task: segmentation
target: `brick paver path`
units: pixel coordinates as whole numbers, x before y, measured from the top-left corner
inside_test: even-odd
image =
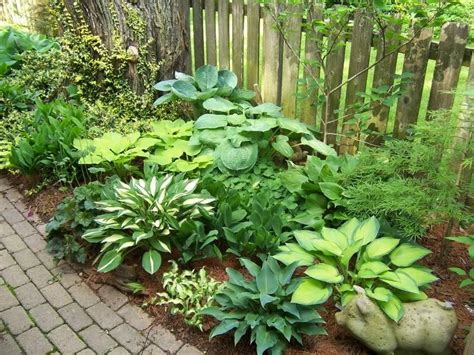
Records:
[[[21,194],[9,184],[6,179],[0,178],[0,355],[31,354],[132,354],[170,354],[187,355],[202,354],[199,350],[178,340],[171,332],[158,325],[153,325],[150,317],[137,306],[128,302],[128,297],[109,285],[102,285],[95,290],[83,282],[71,265],[64,262],[57,264],[45,249],[44,226],[35,215],[29,217],[27,207],[21,202]]]

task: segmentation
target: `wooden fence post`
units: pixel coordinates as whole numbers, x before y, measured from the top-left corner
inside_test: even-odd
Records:
[[[380,145],[383,141],[383,136],[386,132],[388,119],[390,110],[390,106],[387,106],[381,103],[374,103],[372,106],[372,116],[369,122],[368,129],[375,133],[369,135],[366,139],[366,142],[372,145]],[[379,63],[375,67],[372,88],[379,88],[383,86],[392,86],[394,82],[398,53],[394,53],[386,57]],[[396,35],[386,39],[385,42],[380,37],[378,41],[376,60],[380,60],[385,54],[398,46],[400,42]],[[401,29],[401,24],[400,19],[397,19],[388,25],[385,33],[399,33]]]
[[[449,22],[442,26],[438,51],[438,56],[431,86],[431,90],[428,107],[428,112],[427,119],[431,118],[430,111],[442,109],[448,110],[452,108],[455,95],[454,91],[457,85],[462,64],[466,44],[469,33],[469,27],[465,24]]]
[[[299,72],[299,65],[301,41],[302,17],[303,6],[288,4],[285,9],[287,12],[288,17],[283,26],[283,29],[285,33],[285,39],[283,46],[282,69],[281,105],[285,116],[292,118],[296,118],[296,101],[297,87]]]
[[[194,65],[196,69],[204,65],[204,50],[203,27],[202,0],[193,0],[193,24],[194,46]]]
[[[414,26],[411,30],[414,39],[408,46],[404,61],[403,74],[408,72],[413,74],[411,81],[403,86],[402,89],[405,93],[399,98],[396,113],[394,129],[394,136],[398,138],[404,138],[410,125],[415,124],[418,118],[426,70],[429,57],[429,50],[433,32],[432,28],[421,28]]]
[[[186,43],[187,51],[187,55],[184,72],[188,74],[192,74],[192,60],[191,45],[190,18],[190,5],[189,0],[179,0],[181,1],[183,27],[185,28],[187,35],[188,43]]]
[[[243,81],[243,77],[244,37],[244,0],[233,0],[232,3],[232,69],[238,79],[238,85],[242,86]]]
[[[255,0],[250,0],[247,5],[247,88],[253,90],[255,85],[258,85],[259,81],[259,68],[260,22],[260,3]]]
[[[323,38],[322,33],[315,33],[315,29],[311,28],[311,24],[308,24],[308,21],[322,21],[324,18],[324,4],[319,0],[311,2],[308,11],[307,25],[305,47],[305,60],[306,66],[304,72],[304,80],[303,84],[300,88],[303,96],[301,112],[301,117],[302,121],[312,126],[316,125],[316,119],[318,112],[316,107],[318,98],[319,91],[318,88],[319,82],[315,82],[315,79],[319,80],[320,76],[320,65],[318,62],[321,58],[321,46]]]
[[[215,8],[215,0],[205,0],[205,18],[206,32],[205,30],[206,36],[206,52],[207,64],[216,66],[217,63],[216,48],[217,43],[216,38],[216,26],[215,19],[216,21]]]
[[[349,68],[349,73],[348,77],[351,78],[368,67],[370,58],[371,43],[373,28],[372,20],[366,10],[361,9],[356,12],[354,17]],[[358,148],[359,129],[356,124],[345,123],[353,118],[357,111],[355,106],[364,102],[364,97],[357,96],[358,92],[365,93],[368,74],[368,70],[356,77],[347,84],[344,116],[345,115],[341,141],[339,147],[339,152],[343,154],[346,153],[354,154]]]
[[[229,4],[228,0],[219,0],[218,5],[218,25],[219,55],[219,69],[230,69],[230,54],[229,48],[230,44],[229,31]]]
[[[274,17],[278,18],[278,4],[277,0],[275,0],[264,7],[264,51],[263,49],[264,57],[262,88],[262,95],[263,101],[278,104],[280,85],[279,75],[280,71],[280,35],[277,29]]]

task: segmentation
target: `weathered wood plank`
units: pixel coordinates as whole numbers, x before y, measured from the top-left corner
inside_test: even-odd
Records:
[[[411,29],[411,35],[414,39],[408,46],[404,61],[403,74],[408,72],[413,74],[411,81],[402,87],[404,94],[399,98],[396,113],[394,129],[394,136],[400,138],[404,138],[410,125],[415,124],[418,118],[426,70],[428,61],[430,44],[433,32],[431,28],[421,28],[416,27]]]
[[[281,104],[284,115],[291,118],[296,118],[296,97],[299,72],[299,59],[301,44],[302,9],[302,5],[289,4],[284,8],[288,16],[284,22],[283,28],[285,39],[283,46],[282,67],[282,78],[281,97]]]
[[[342,81],[344,65],[345,52],[346,46],[343,38],[341,36],[340,29],[337,25],[333,26],[333,30],[328,39],[328,46],[332,48],[327,57],[325,62],[325,76],[324,89],[325,93],[329,93],[333,89],[340,85]],[[323,141],[329,144],[335,145],[337,140],[337,134],[339,114],[335,110],[339,110],[341,93],[341,87],[327,96],[323,106],[321,124],[320,130],[323,134]]]
[[[306,30],[305,53],[305,60],[304,81],[301,86],[302,98],[303,96],[301,111],[301,120],[306,123],[312,126],[316,126],[316,118],[318,113],[317,106],[317,101],[319,92],[318,88],[321,68],[319,62],[321,58],[321,48],[323,37],[321,33],[316,32],[316,29],[312,28]],[[319,0],[311,1],[308,11],[308,15],[307,26],[310,26],[313,21],[322,21],[324,18],[324,4]]]
[[[260,34],[260,3],[255,0],[250,0],[247,6],[247,88],[254,90],[254,85],[259,83],[259,56]]]
[[[217,47],[216,28],[216,19],[215,4],[215,0],[205,0],[205,18],[206,32],[205,30],[206,36],[206,54],[207,64],[215,66],[217,64],[216,45]]]
[[[229,20],[229,4],[228,0],[219,0],[218,5],[218,27],[219,31],[218,35],[219,41],[219,65],[220,69],[230,69],[230,53]]]
[[[194,69],[196,69],[203,65],[204,65],[204,50],[203,27],[203,19],[202,4],[201,0],[193,0],[193,24],[194,46]]]
[[[465,24],[449,22],[442,26],[439,47],[439,55],[437,59],[431,87],[431,91],[428,106],[428,112],[436,110],[443,109],[450,110],[453,105],[455,94],[454,92],[457,85],[461,69],[464,51],[469,33],[469,27]],[[428,113],[427,120],[432,116]]]
[[[244,15],[243,11],[244,5],[244,0],[233,0],[232,3],[232,70],[236,75],[238,79],[238,85],[242,87],[243,79],[243,70],[244,48]]]
[[[345,123],[354,118],[356,111],[355,106],[364,102],[364,98],[358,95],[359,91],[365,94],[368,74],[368,71],[363,71],[368,67],[370,58],[372,30],[373,24],[370,16],[366,10],[360,9],[355,13],[354,20],[353,37],[351,47],[349,70],[349,78],[356,76],[354,79],[348,82],[346,92],[345,113],[344,122],[342,133],[343,135],[340,142],[339,151],[341,154],[347,153],[354,154],[358,148],[359,128],[356,124]],[[360,72],[364,72],[357,76]]]
[[[394,53],[388,56],[384,56],[389,52],[392,51],[400,44],[400,40],[395,36],[391,36],[384,41],[380,38],[378,41],[376,61],[383,59],[375,67],[372,88],[379,88],[383,86],[391,87],[393,85],[395,76],[398,53]],[[387,128],[387,123],[390,111],[390,107],[378,102],[372,104],[372,115],[368,127],[374,133],[369,135],[366,139],[366,142],[372,145],[380,145],[383,141],[383,136],[386,132]],[[401,22],[395,19],[395,22],[391,22],[386,29],[386,33],[399,33],[401,29]]]
[[[263,101],[279,104],[280,86],[281,88],[280,75],[280,51],[281,47],[280,42],[280,35],[276,26],[275,18],[277,18],[279,9],[276,0],[271,3],[266,5],[263,11],[264,21],[263,46],[263,59],[264,61],[262,77],[262,97]]]
[[[187,56],[185,64],[184,72],[188,74],[192,74],[192,57],[190,41],[190,11],[189,0],[180,0],[181,2],[181,6],[183,25],[187,33],[187,36],[188,40],[185,44],[187,48]]]

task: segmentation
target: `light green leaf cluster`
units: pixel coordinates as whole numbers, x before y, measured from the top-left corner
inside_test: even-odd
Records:
[[[297,266],[308,266],[305,272],[306,277],[294,292],[292,299],[293,303],[308,305],[325,303],[335,290],[343,307],[357,294],[352,286],[356,285],[364,288],[368,296],[374,300],[391,319],[398,321],[403,317],[402,301],[412,301],[426,299],[426,295],[423,291],[429,284],[437,280],[430,269],[416,264],[418,260],[431,253],[428,249],[413,243],[402,243],[399,239],[386,236],[379,237],[379,223],[375,217],[362,221],[353,218],[337,229],[323,227],[320,233],[304,230],[294,232],[297,243],[289,243],[281,247],[279,253],[273,257],[287,265],[297,262]]]
[[[459,284],[461,288],[470,286],[474,285],[474,268],[470,268],[469,272],[467,272],[463,269],[459,267],[451,267],[448,269],[458,275],[466,278]],[[460,243],[467,245],[468,249],[468,254],[472,262],[474,259],[474,235],[467,235],[469,236],[447,237],[447,239]]]

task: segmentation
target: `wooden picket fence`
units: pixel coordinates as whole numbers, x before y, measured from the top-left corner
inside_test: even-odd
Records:
[[[306,34],[302,42],[305,19],[300,16],[290,16],[287,25],[288,30],[284,38],[276,28],[275,15],[284,10],[301,13],[299,5],[282,5],[275,2],[265,6],[254,0],[182,0],[186,24],[192,36],[192,54],[189,62],[193,69],[208,64],[230,69],[236,73],[240,84],[257,91],[263,101],[281,105],[286,116],[300,119],[310,125],[319,125],[328,133],[327,143],[339,144],[341,152],[353,152],[357,144],[354,139],[343,135],[354,126],[346,122],[352,117],[354,104],[364,99],[356,93],[367,91],[368,71],[342,86],[346,49],[344,45],[330,52],[326,60],[326,72],[331,74],[326,79],[330,89],[336,89],[328,98],[322,110],[317,111],[315,103],[316,93],[300,100],[295,93],[305,91],[305,79],[321,76],[318,69],[303,68],[295,52],[307,61],[318,59],[316,41],[322,38],[317,33],[315,39]],[[433,78],[426,78],[432,82],[428,111],[452,108],[462,66],[469,66],[472,75],[474,71],[473,48],[466,48],[469,31],[467,24],[448,23],[443,26],[439,43],[432,42],[433,28],[412,28],[413,40],[399,49],[404,54],[403,71],[413,73],[411,81],[403,87],[405,94],[397,101],[393,132],[394,137],[404,137],[410,125],[416,124],[419,115],[425,77],[428,61],[436,61]],[[369,17],[361,10],[355,14],[351,27],[349,65],[349,79],[369,65],[372,47],[376,48],[379,59],[384,51],[382,44],[373,33]],[[393,84],[397,65],[398,53],[393,53],[373,67],[373,88]],[[387,129],[390,108],[386,106],[373,107],[370,128],[384,134]],[[319,1],[315,1],[309,10],[313,19],[323,20],[323,8]],[[396,38],[386,40],[385,47],[395,48],[401,44]],[[346,90],[344,108],[340,109],[342,90]],[[366,138],[376,143],[380,135]],[[327,122],[321,123],[324,111]],[[395,26],[390,30],[399,31],[400,27]]]

